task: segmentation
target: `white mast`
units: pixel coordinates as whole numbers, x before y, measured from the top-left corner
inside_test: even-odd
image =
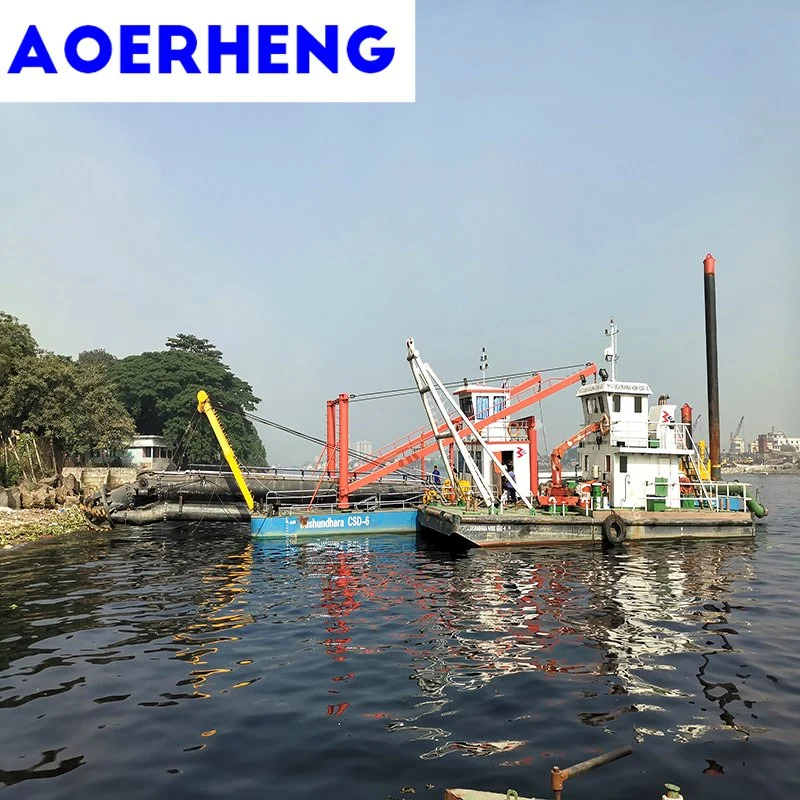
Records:
[[[488,356],[486,352],[485,347],[482,347],[482,352],[480,358],[480,364],[479,368],[481,373],[482,379],[482,384],[485,385],[486,381],[486,371],[488,368]]]
[[[610,362],[611,366],[611,380],[616,381],[616,362],[619,358],[617,351],[617,339],[618,329],[613,318],[610,321],[610,326],[605,331],[605,335],[611,338],[611,346],[606,348],[604,352],[604,357],[606,362]]]

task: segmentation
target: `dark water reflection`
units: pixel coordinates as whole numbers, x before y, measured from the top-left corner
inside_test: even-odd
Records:
[[[415,795],[440,798],[446,785],[547,794],[548,770],[635,741],[635,755],[567,785],[569,798],[660,797],[663,782],[678,782],[687,798],[800,796],[792,757],[798,746],[797,586],[800,479],[765,479],[770,518],[755,541],[631,546],[617,554],[562,548],[443,554],[401,537],[326,540],[298,545],[255,543],[235,527],[93,534],[0,555],[0,785],[9,796],[56,798],[87,792],[97,797],[267,796],[381,798]]]

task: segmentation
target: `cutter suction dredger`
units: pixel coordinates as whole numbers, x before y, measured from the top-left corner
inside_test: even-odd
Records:
[[[339,497],[339,479],[336,471],[245,467],[239,464],[223,426],[206,392],[201,390],[198,394],[197,412],[206,417],[216,437],[228,468],[211,467],[177,471],[144,471],[137,474],[136,480],[114,488],[104,486],[83,501],[81,509],[92,527],[108,528],[118,524],[139,526],[174,521],[196,521],[249,522],[254,514],[272,516],[294,505],[307,505],[312,502],[318,507],[336,507]],[[407,476],[387,477],[355,490],[349,495],[353,510],[368,507],[403,504],[420,495],[420,482]]]

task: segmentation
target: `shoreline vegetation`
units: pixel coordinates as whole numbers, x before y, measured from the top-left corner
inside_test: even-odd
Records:
[[[23,544],[43,539],[87,530],[88,526],[82,513],[77,506],[63,506],[52,509],[12,509],[0,506],[0,551],[9,550]]]
[[[240,459],[253,466],[268,466],[264,445],[247,413],[255,410],[260,402],[250,384],[234,373],[223,360],[223,353],[208,340],[185,332],[168,338],[161,349],[118,358],[102,348],[80,352],[76,359],[40,348],[28,325],[0,309],[0,551],[27,542],[90,528],[78,506],[87,489],[63,471],[65,466],[135,466],[130,446],[138,435],[162,436],[175,453],[173,460],[179,470],[191,463],[221,463],[218,443],[209,426],[187,426],[196,415],[197,391],[204,388],[225,412],[225,425],[228,436]]]
[[[206,339],[184,332],[167,339],[162,349],[119,358],[101,348],[81,352],[76,359],[40,348],[27,325],[12,315],[0,310],[0,487],[15,487],[37,482],[47,475],[61,475],[64,466],[135,466],[136,453],[130,447],[138,436],[163,436],[178,470],[196,464],[221,463],[218,442],[209,426],[191,426],[196,414],[198,390],[206,390],[220,409],[227,409],[224,420],[229,440],[243,462],[253,466],[267,466],[266,450],[249,415],[260,404],[250,384],[232,372],[223,360],[223,353]]]

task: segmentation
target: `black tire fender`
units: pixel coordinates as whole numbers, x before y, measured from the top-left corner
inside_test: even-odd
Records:
[[[611,513],[602,523],[602,534],[605,541],[613,545],[618,545],[625,541],[627,537],[627,524],[624,519],[615,513]]]

